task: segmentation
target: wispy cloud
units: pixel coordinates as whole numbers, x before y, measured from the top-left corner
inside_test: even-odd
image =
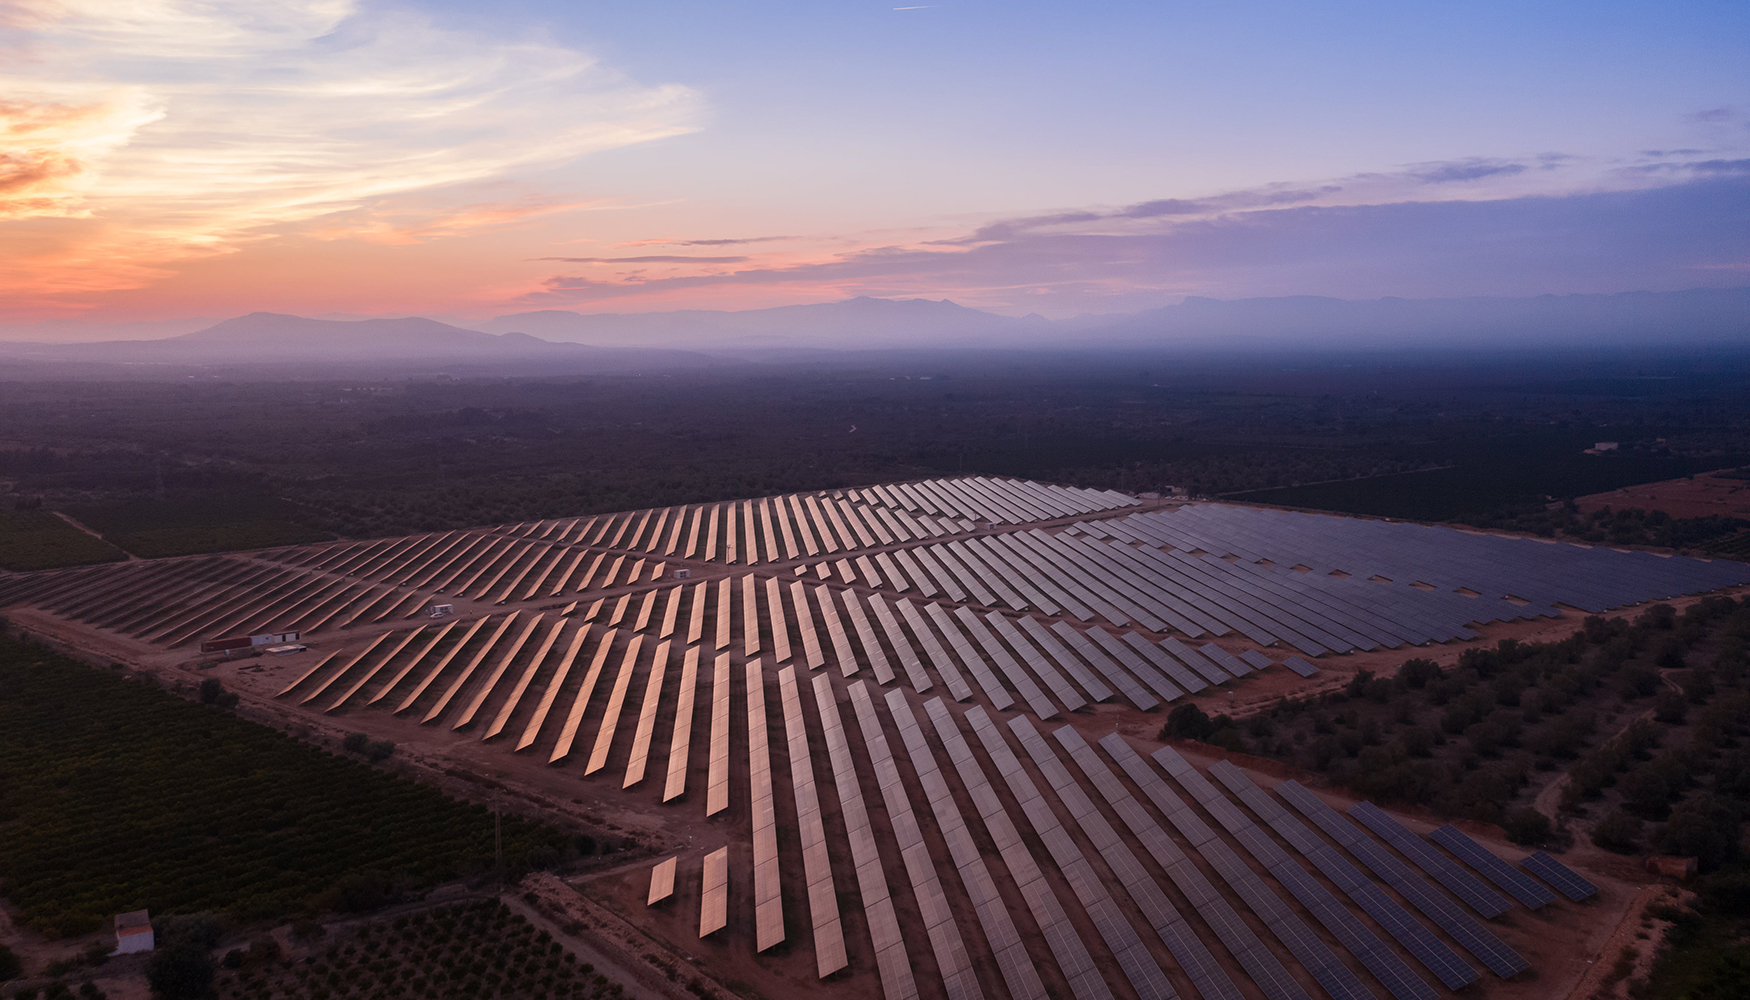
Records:
[[[181,259],[223,252],[317,220],[330,239],[355,226],[358,237],[391,241],[429,239],[551,209],[526,205],[454,206],[455,197],[433,197],[418,223],[385,222],[386,203],[426,192],[452,190],[597,151],[679,134],[693,129],[698,97],[684,87],[640,85],[570,49],[538,42],[494,42],[440,28],[409,12],[365,10],[353,0],[287,0],[272,5],[203,3],[198,0],[12,0],[4,15],[21,36],[0,73],[0,246],[0,297],[50,304],[63,295],[137,287]]]
[[[744,256],[697,256],[675,255],[648,255],[627,257],[542,257],[535,260],[574,263],[628,264],[651,263],[722,264],[744,262],[751,258]]]
[[[763,236],[761,237],[701,239],[648,239],[622,243],[621,246],[699,246],[710,247],[755,244],[795,240],[800,238],[793,236]]]
[[[854,295],[951,297],[964,304],[1053,313],[1112,312],[1165,304],[1187,294],[1227,296],[1321,294],[1347,297],[1501,295],[1684,288],[1738,279],[1750,257],[1750,185],[1736,175],[1750,172],[1724,160],[1715,177],[1629,190],[1474,199],[1408,200],[1356,205],[1272,204],[1210,215],[1167,211],[1148,216],[1145,229],[1112,224],[1137,213],[1127,209],[1033,217],[982,228],[985,238],[906,246],[875,246],[809,261],[752,260],[749,266],[656,277],[639,274],[610,279],[593,273],[548,275],[519,302],[544,307],[618,300],[657,304],[697,294],[732,295],[736,289],[763,289],[771,296],[818,299]],[[1077,231],[1091,217],[1105,231]]]

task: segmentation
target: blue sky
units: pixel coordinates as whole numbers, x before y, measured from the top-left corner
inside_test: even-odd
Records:
[[[944,298],[1012,314],[1127,311],[1202,296],[1530,294],[1750,284],[1743,189],[1750,172],[1750,5],[1740,3],[1346,4],[947,3],[912,9],[865,3],[366,3],[359,0],[294,0],[257,15],[164,0],[159,21],[95,0],[26,0],[3,32],[11,104],[0,128],[29,141],[0,173],[0,288],[11,322],[152,320],[250,311],[483,316],[536,307],[610,311],[778,305],[863,294]],[[1559,232],[1525,224],[1559,215]]]

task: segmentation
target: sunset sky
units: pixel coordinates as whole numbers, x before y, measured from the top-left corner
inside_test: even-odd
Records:
[[[1449,297],[1750,285],[1750,3],[1463,3],[892,3],[472,2],[0,0],[0,324],[9,338],[67,336],[117,323],[177,333],[184,322],[262,310],[313,315],[424,315],[464,322],[533,309],[623,312],[684,308],[740,309],[864,296],[942,298],[1011,315],[1133,311],[1197,296]]]

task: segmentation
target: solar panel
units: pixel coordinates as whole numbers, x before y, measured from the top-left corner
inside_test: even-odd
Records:
[[[1353,855],[1419,910],[1452,936],[1467,951],[1497,975],[1507,977],[1529,968],[1526,960],[1504,944],[1473,917],[1450,900],[1350,821],[1292,779],[1278,785],[1276,792],[1341,844]]]
[[[763,951],[785,940],[774,798],[771,773],[762,662],[756,659],[744,665],[745,671],[750,781],[756,936],[756,951]]]
[[[1430,838],[1448,850],[1528,908],[1536,909],[1554,900],[1554,896],[1545,888],[1510,866],[1460,830],[1448,824],[1431,832]]]
[[[549,763],[556,763],[569,755],[577,732],[588,707],[608,654],[618,633],[618,629],[608,629],[600,639],[583,682],[575,696],[566,721],[549,759]]]
[[[1478,912],[1491,918],[1507,911],[1511,904],[1433,849],[1395,819],[1365,800],[1354,805],[1347,812],[1400,851],[1422,870],[1433,877]]]
[[[1161,647],[1184,663],[1212,684],[1220,684],[1232,679],[1232,675],[1227,672],[1200,652],[1174,638],[1169,637],[1160,643]]]
[[[1262,670],[1272,665],[1272,661],[1264,654],[1256,650],[1245,650],[1238,656],[1241,660],[1258,670]]]
[[[1238,658],[1221,647],[1213,643],[1208,643],[1198,648],[1202,653],[1229,673],[1237,677],[1250,672],[1252,668]]]
[[[1541,850],[1525,857],[1519,862],[1522,866],[1553,886],[1572,901],[1580,902],[1599,892],[1598,887]]]
[[[900,688],[888,691],[887,702],[934,817],[997,962],[1012,997],[1043,1000],[1047,994],[975,842],[967,830],[967,824],[949,786],[936,763],[933,752]]]
[[[894,836],[920,908],[921,916],[948,994],[978,999],[981,995],[963,938],[943,895],[937,870],[927,851],[903,781],[900,777],[866,681],[849,683],[847,690],[857,714],[866,756],[874,766]]]
[[[653,866],[650,887],[647,900],[647,906],[652,906],[672,897],[673,893],[678,857],[671,857]]]
[[[701,911],[699,937],[703,938],[724,928],[727,922],[728,874],[728,847],[725,846],[707,855],[704,860],[701,882]]]
[[[1104,861],[1204,998],[1239,1000],[1239,990],[1134,855],[1028,720],[1018,716],[1008,723],[1046,779]]]
[[[1020,806],[1023,813],[1052,856],[1053,865],[1062,872],[1136,992],[1143,998],[1176,998],[1176,994],[1127,919],[1122,916],[1105,887],[1004,740],[997,727],[980,707],[965,714]],[[1022,725],[1014,730],[1024,743],[1037,741],[1048,755],[1041,738],[1023,716],[1014,717]]]
[[[712,691],[713,699],[711,722],[705,813],[707,817],[728,808],[728,789],[730,685],[730,653],[721,653],[715,661]]]
[[[794,667],[785,667],[778,675],[794,798],[798,817],[798,831],[802,850],[818,976],[824,978],[848,964],[831,863],[814,775],[811,751]]]
[[[1438,994],[1391,951],[1328,891],[1175,751],[1164,747],[1153,754],[1175,780],[1249,850],[1357,959],[1377,977],[1398,1000],[1433,1000]]]
[[[585,775],[593,773],[605,766],[617,728],[619,717],[623,709],[625,697],[642,647],[644,635],[634,634],[626,649],[598,731],[596,740],[585,768]]]
[[[1111,993],[1083,943],[1016,828],[941,698],[935,698],[925,703],[925,709],[991,837],[1064,976],[1078,1000],[1110,1000]]]
[[[1091,665],[1140,710],[1147,711],[1159,706],[1160,701],[1148,692],[1108,656],[1090,642],[1087,637],[1064,622],[1057,622],[1050,629],[1058,635],[1085,660]]]
[[[685,790],[697,685],[698,663],[702,650],[694,645],[686,650],[678,693],[676,713],[671,734],[667,775],[662,801],[667,802],[679,797]]]
[[[915,1000],[919,992],[905,951],[903,937],[871,828],[862,791],[829,676],[821,673],[814,678],[815,698],[843,816],[852,861],[882,983],[884,1000]]]
[[[1375,995],[1359,980],[1273,891],[1188,806],[1171,791],[1159,775],[1116,733],[1101,739],[1100,744],[1180,832],[1263,921],[1267,927],[1334,1000],[1368,1000]]]
[[[657,646],[648,676],[632,747],[623,781],[623,788],[631,787],[642,781],[646,771],[657,712],[660,706],[662,689],[672,641],[663,639]]]
[[[1450,989],[1458,989],[1478,979],[1477,973],[1363,874],[1256,785],[1229,761],[1220,761],[1208,771],[1298,851],[1304,855]]]
[[[1303,678],[1311,677],[1318,672],[1317,668],[1298,656],[1290,656],[1282,664]]]

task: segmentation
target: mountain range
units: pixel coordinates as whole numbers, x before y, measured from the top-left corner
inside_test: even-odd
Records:
[[[996,315],[945,300],[856,298],[838,302],[741,311],[694,310],[629,314],[590,314],[553,310],[513,314],[465,327],[419,317],[337,320],[259,312],[226,320],[189,333],[156,339],[57,343],[0,341],[0,362],[69,374],[96,366],[167,366],[215,368],[272,366],[297,375],[336,369],[417,372],[579,374],[671,370],[862,351],[975,350],[1113,350],[1159,352],[1578,347],[1750,344],[1750,287],[1683,291],[1497,298],[1343,300],[1308,296],[1227,300],[1191,297],[1176,305],[1125,315],[1088,315],[1060,320]]]

